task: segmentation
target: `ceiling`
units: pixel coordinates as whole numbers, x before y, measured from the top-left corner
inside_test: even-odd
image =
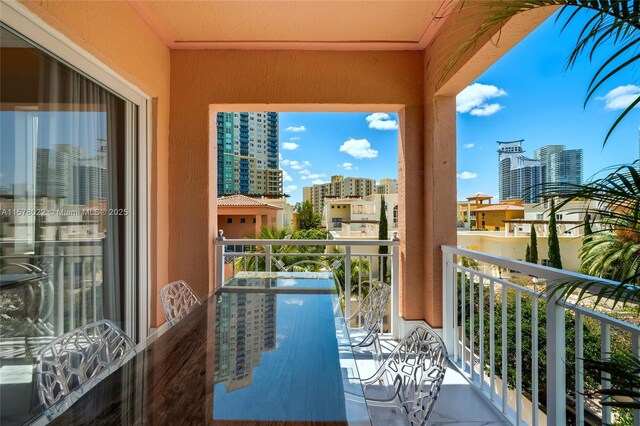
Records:
[[[128,0],[130,4],[165,43],[171,49],[291,49],[364,50],[416,50],[423,49],[434,33],[438,20],[433,18],[442,14],[443,5],[453,2],[450,0],[427,0],[415,1],[391,0],[379,1],[359,0],[343,1],[321,0],[298,0],[290,1],[252,0],[169,1],[163,0]]]

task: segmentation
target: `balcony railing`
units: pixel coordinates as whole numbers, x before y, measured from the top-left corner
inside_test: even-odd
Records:
[[[350,316],[352,311],[364,297],[370,283],[379,279],[379,264],[383,259],[387,262],[390,279],[385,281],[391,285],[390,305],[383,326],[383,331],[391,333],[394,337],[398,337],[399,317],[398,293],[399,289],[399,241],[395,233],[391,240],[314,240],[292,239],[280,240],[268,239],[226,239],[221,230],[216,242],[216,287],[219,288],[241,271],[256,271],[273,272],[291,270],[294,265],[297,270],[321,270],[334,272],[334,276],[351,277],[340,282],[345,295],[351,295],[349,303],[345,300],[345,316]],[[377,249],[381,246],[389,247],[388,254],[379,254]],[[319,247],[313,252],[306,252],[301,248],[311,246]],[[287,251],[281,251],[286,245]],[[356,317],[356,323],[361,321]]]
[[[32,243],[41,251],[27,253],[15,252],[11,245],[4,244],[1,250],[5,253],[0,256],[0,268],[4,277],[0,293],[0,310],[3,316],[3,324],[0,338],[16,338],[28,336],[56,336],[87,323],[103,318],[102,308],[103,290],[103,239],[84,239],[80,240],[45,241]],[[14,282],[9,281],[10,277],[15,277]]]
[[[640,352],[640,327],[568,300],[562,300],[546,288],[547,283],[590,281],[602,286],[610,286],[616,283],[575,273],[449,246],[443,246],[443,337],[451,359],[461,372],[515,424],[539,424],[560,425],[575,417],[575,424],[585,424],[585,419],[611,425],[614,413],[590,392],[585,393],[586,380],[592,387],[609,388],[608,376],[599,377],[584,371],[584,360],[588,359],[587,348],[599,358],[608,356],[612,349],[612,336],[616,337],[616,351],[623,347],[637,356]],[[634,424],[640,424],[639,410],[633,410]],[[538,379],[543,375],[547,383]],[[567,376],[573,379],[567,384]]]

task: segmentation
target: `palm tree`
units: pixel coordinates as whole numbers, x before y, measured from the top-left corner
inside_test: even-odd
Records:
[[[596,231],[591,230],[580,251],[583,270],[590,275],[619,281],[627,296],[624,300],[629,300],[637,294],[626,291],[629,283],[640,287],[640,175],[637,169],[640,159],[634,163],[617,167],[605,177],[580,185],[570,184],[545,184],[545,192],[559,194],[562,199],[558,207],[566,206],[572,200],[588,200],[592,203],[585,213],[587,217],[592,217],[592,223],[599,227]]]
[[[622,166],[604,178],[582,185],[572,185],[546,189],[548,194],[561,194],[564,200],[559,207],[577,198],[591,200],[599,230],[589,235],[580,252],[583,265],[592,274],[617,280],[621,284],[614,286],[602,286],[594,282],[553,283],[551,290],[565,297],[580,290],[579,298],[589,296],[588,292],[595,292],[598,296],[596,304],[603,298],[612,299],[614,303],[640,300],[640,178],[634,166]],[[479,41],[499,31],[502,26],[517,14],[541,7],[560,6],[561,10],[556,19],[564,21],[561,31],[571,23],[583,18],[586,13],[587,18],[566,63],[567,70],[574,66],[579,57],[587,55],[591,61],[603,48],[616,47],[615,53],[608,55],[597,68],[588,85],[584,103],[585,107],[601,87],[621,71],[634,66],[640,57],[640,2],[636,0],[524,0],[490,1],[463,1],[461,8],[471,11],[472,17],[482,16],[482,23],[476,32],[451,57],[442,76],[442,81],[461,58]],[[604,397],[602,404],[622,408],[640,408],[640,361],[637,356],[626,353],[614,353],[601,360],[585,360],[585,366],[601,373],[608,373],[609,386],[596,392]],[[618,125],[640,102],[640,94],[620,113],[603,140],[604,147]]]

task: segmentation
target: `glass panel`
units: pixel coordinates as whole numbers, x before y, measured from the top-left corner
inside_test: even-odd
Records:
[[[125,188],[131,188],[133,179],[126,166],[128,139],[136,125],[134,105],[117,96],[19,36],[3,25],[0,29],[0,214],[0,423],[5,424],[20,424],[41,412],[33,375],[35,359],[42,346],[62,334],[87,323],[106,318],[131,333],[135,328],[134,304],[129,295],[134,283],[127,283],[124,264],[136,256],[125,251],[125,224],[133,206],[128,204],[132,198]]]

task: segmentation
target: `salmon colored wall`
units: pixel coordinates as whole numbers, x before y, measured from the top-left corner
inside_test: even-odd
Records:
[[[515,17],[502,28],[498,41],[489,41],[494,34],[489,34],[460,59],[448,74],[444,72],[455,50],[474,33],[482,18],[477,9],[451,14],[440,27],[432,42],[425,49],[423,78],[425,111],[424,118],[424,149],[425,187],[424,262],[430,266],[425,269],[425,288],[422,300],[425,320],[434,327],[442,327],[442,258],[441,245],[456,245],[456,211],[457,189],[456,164],[456,123],[455,96],[550,15],[556,8],[541,8]]]
[[[216,236],[217,214],[213,202],[216,185],[216,167],[215,122],[209,122],[210,104],[219,110],[326,111],[398,111],[401,123],[399,131],[399,207],[405,213],[400,215],[401,265],[400,309],[405,319],[424,319],[435,327],[441,325],[441,244],[455,244],[456,169],[455,162],[455,95],[551,13],[555,9],[547,8],[518,16],[503,28],[498,45],[483,40],[455,68],[443,82],[442,69],[451,53],[478,26],[478,21],[454,14],[438,22],[437,33],[425,51],[390,52],[264,51],[169,50],[126,2],[91,1],[75,2],[25,0],[24,4],[46,21],[152,97],[153,135],[151,166],[151,247],[152,279],[151,286],[152,326],[164,321],[156,299],[158,285],[173,279],[186,279],[202,296],[213,288],[213,240]]]
[[[179,276],[193,283],[200,294],[205,294],[213,285],[213,244],[217,227],[215,206],[207,200],[215,198],[215,171],[216,145],[209,142],[210,134],[215,136],[215,123],[209,123],[209,105],[215,110],[328,111],[401,111],[402,121],[399,168],[400,180],[399,207],[405,212],[400,233],[402,258],[401,275],[406,291],[412,294],[422,294],[423,260],[419,253],[423,243],[423,205],[406,201],[423,193],[424,165],[422,161],[422,52],[366,52],[173,50],[171,54],[171,90],[172,108],[170,134],[170,211],[172,217],[189,219],[171,223],[171,257],[186,254],[191,263],[171,263],[170,276]],[[402,301],[403,314],[410,319],[423,319],[421,306],[406,304]],[[193,267],[194,262],[200,265],[211,265],[209,270]]]
[[[96,1],[71,2],[65,1],[22,1],[30,10],[140,89],[153,99],[150,109],[152,113],[153,127],[150,132],[152,136],[150,206],[151,223],[150,235],[151,241],[149,253],[151,265],[151,283],[149,296],[151,300],[150,326],[153,327],[165,321],[157,299],[158,287],[169,281],[169,213],[168,202],[169,188],[168,155],[170,88],[170,51],[126,2]]]

